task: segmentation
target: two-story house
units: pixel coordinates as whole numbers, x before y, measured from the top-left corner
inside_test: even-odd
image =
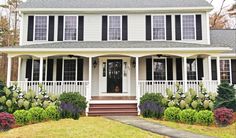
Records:
[[[20,46],[1,48],[0,50],[8,54],[8,68],[7,81],[8,87],[14,83],[11,79],[11,61],[13,57],[18,57],[19,64],[17,84],[25,91],[32,89],[38,92],[40,83],[49,93],[59,94],[63,92],[78,92],[85,96],[89,104],[87,111],[88,115],[137,115],[137,107],[140,97],[148,92],[158,92],[164,95],[167,88],[176,91],[176,85],[179,84],[185,92],[191,88],[198,92],[200,83],[203,83],[206,88],[209,92],[217,92],[217,85],[224,81],[234,84],[236,83],[236,30],[210,30],[209,23],[209,13],[213,8],[209,3],[204,0],[27,0],[18,9],[21,15],[20,38]]]

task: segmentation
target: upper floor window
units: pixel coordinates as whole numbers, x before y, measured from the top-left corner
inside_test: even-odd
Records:
[[[64,33],[64,40],[77,40],[78,21],[78,17],[76,16],[65,16],[65,20]]]
[[[221,81],[223,81],[230,82],[230,78],[231,80],[230,75],[230,60],[220,60],[220,73]]]
[[[121,40],[121,16],[109,16],[108,21],[108,30],[109,40]]]
[[[35,34],[35,40],[47,40],[47,34],[48,30],[47,32],[48,24],[48,16],[35,16],[35,32],[34,30]]]
[[[162,15],[160,16],[153,16],[153,23],[152,21],[153,25],[152,24],[153,28],[153,40],[165,40],[166,38],[165,39],[166,33],[165,34],[166,30],[165,25],[166,23],[164,14],[162,17]]]
[[[196,30],[195,19],[195,15],[182,15],[182,32],[183,40],[195,40],[196,38]]]

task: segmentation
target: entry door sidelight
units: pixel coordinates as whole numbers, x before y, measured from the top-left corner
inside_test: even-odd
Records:
[[[107,60],[107,93],[122,93],[122,73],[123,75],[122,66],[122,60]]]

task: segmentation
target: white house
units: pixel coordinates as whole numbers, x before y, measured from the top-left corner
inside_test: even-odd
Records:
[[[18,9],[21,15],[20,46],[16,47],[8,47],[0,48],[0,51],[8,54],[8,72],[7,81],[8,87],[14,83],[11,79],[11,59],[16,56],[19,59],[18,78],[17,84],[25,91],[32,89],[38,92],[38,85],[43,83],[43,87],[50,93],[59,94],[63,92],[78,92],[85,96],[90,105],[86,112],[90,115],[138,115],[137,104],[141,96],[148,92],[158,92],[164,95],[167,88],[176,91],[176,84],[180,84],[186,92],[191,88],[198,92],[200,83],[203,83],[209,92],[216,92],[217,86],[222,81],[226,81],[236,85],[236,30],[210,30],[209,23],[209,13],[213,8],[209,3],[204,0],[27,0]]]

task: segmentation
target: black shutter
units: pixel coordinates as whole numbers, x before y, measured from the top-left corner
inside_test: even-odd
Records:
[[[167,80],[173,80],[173,59],[171,58],[167,58]]]
[[[172,24],[171,15],[167,15],[166,18],[166,39],[168,40],[172,40]]]
[[[102,16],[102,41],[106,41],[107,39],[107,16]]]
[[[217,80],[217,69],[216,60],[214,59],[211,60],[212,76],[212,80]]]
[[[151,28],[151,17],[152,16],[148,15],[146,17],[146,40],[152,40],[152,36],[151,31],[152,33]]]
[[[78,81],[82,81],[83,79],[83,59],[78,59],[77,62],[78,62],[77,65],[77,79]]]
[[[84,39],[84,16],[79,16],[78,19],[79,20],[78,23],[78,41],[83,41]]]
[[[147,58],[146,61],[146,80],[152,80],[152,59],[151,58]]]
[[[128,40],[128,16],[122,16],[122,40]]]
[[[176,40],[181,40],[181,16],[179,15],[175,15],[175,21],[176,35]]]
[[[27,41],[33,41],[34,25],[34,16],[28,16],[28,30]]]
[[[64,21],[64,17],[62,16],[58,16],[58,39],[57,37],[58,41],[63,41],[63,31]]]
[[[31,81],[32,76],[31,78],[32,72],[32,59],[27,59],[26,66],[26,79],[27,77],[28,81]]]
[[[231,61],[232,75],[232,83],[235,84],[236,84],[236,59],[232,59]]]
[[[204,77],[203,66],[203,59],[202,58],[198,58],[197,61],[198,77],[198,80],[202,80],[202,77]]]
[[[49,16],[49,24],[48,37],[48,41],[54,41],[54,16]]]
[[[62,81],[62,59],[57,59],[57,71],[56,75],[57,73],[56,80],[58,81]]]
[[[198,40],[202,40],[202,22],[201,15],[196,15],[196,33],[197,37],[196,35],[197,39]]]
[[[53,68],[54,60],[52,59],[48,59],[47,68],[47,81],[53,81]]]
[[[183,79],[182,72],[182,59],[180,58],[176,58],[176,76],[177,80],[182,80]]]

